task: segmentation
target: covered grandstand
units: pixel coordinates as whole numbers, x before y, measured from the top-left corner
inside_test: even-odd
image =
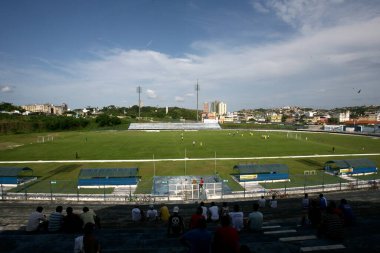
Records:
[[[362,158],[360,159],[336,160],[327,161],[324,166],[325,171],[332,174],[339,175],[357,175],[366,174],[377,173],[378,169],[375,163],[372,161],[366,158]]]
[[[33,178],[33,171],[31,168],[27,167],[19,167],[21,168],[15,167],[0,167],[0,184],[5,185],[15,185],[15,186],[26,182],[35,178],[34,176]]]
[[[139,170],[138,168],[90,168],[88,169],[81,169],[78,179],[78,187],[102,187],[106,186],[110,187],[125,186],[136,186],[140,178],[138,174]]]
[[[234,172],[233,176],[240,182],[244,182],[263,181],[267,182],[280,181],[289,181],[289,168],[284,164],[243,164],[241,165],[237,165],[233,166]]]
[[[220,130],[221,128],[219,124],[217,123],[131,123],[128,129],[129,130]]]

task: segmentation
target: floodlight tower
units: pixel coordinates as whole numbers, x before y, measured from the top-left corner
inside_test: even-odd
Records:
[[[197,80],[197,84],[195,85],[195,89],[197,93],[197,117],[196,118],[198,123],[198,118],[199,114],[198,109],[198,95],[200,88],[199,84],[198,83],[198,78]]]
[[[139,109],[138,114],[138,118],[140,119],[141,101],[140,96],[142,92],[142,90],[141,86],[139,86],[136,88],[136,92],[137,92],[139,96],[138,105]]]

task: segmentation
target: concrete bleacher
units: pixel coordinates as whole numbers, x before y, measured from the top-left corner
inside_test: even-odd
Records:
[[[219,124],[217,123],[164,123],[131,123],[128,129],[129,130],[220,130],[221,128]]]
[[[0,202],[0,252],[25,252],[31,249],[35,252],[54,252],[59,253],[72,252],[74,239],[79,234],[65,234],[61,233],[53,234],[46,233],[34,234],[28,234],[24,230],[29,215],[38,205],[42,205],[47,215],[54,211],[56,205],[61,204],[65,207],[71,205],[76,213],[80,213],[83,206],[87,206],[92,209],[101,217],[103,227],[95,232],[102,246],[102,252],[187,252],[185,247],[181,244],[177,238],[167,238],[166,233],[166,227],[160,223],[151,222],[136,223],[132,222],[130,212],[133,206],[108,203],[59,203],[43,202],[39,203],[33,202],[24,203],[18,202]],[[300,226],[301,208],[300,197],[292,199],[278,199],[278,209],[271,209],[267,207],[261,210],[264,215],[264,224],[263,231],[258,233],[251,233],[243,230],[240,234],[240,243],[248,246],[255,253],[285,252],[380,252],[380,234],[379,230],[380,220],[378,216],[380,208],[379,190],[376,191],[365,191],[325,194],[328,199],[338,201],[342,198],[348,199],[357,217],[357,222],[351,227],[347,228],[345,240],[341,242],[330,241],[316,236],[316,231],[309,227]],[[180,207],[180,213],[185,219],[187,225],[190,217],[195,210],[197,203],[179,204],[168,204],[170,212],[175,205]],[[252,211],[252,201],[242,200],[229,203],[229,207],[236,203],[240,205],[245,217]],[[212,233],[217,228],[218,224],[208,222],[208,228]],[[149,208],[145,205],[140,207],[145,211]],[[161,206],[157,202],[156,207]]]

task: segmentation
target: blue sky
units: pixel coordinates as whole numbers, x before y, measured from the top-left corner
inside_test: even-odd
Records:
[[[228,106],[228,111],[260,107],[269,108],[295,105],[308,107],[327,108],[346,106],[380,104],[380,1],[312,0],[238,0],[194,0],[130,0],[98,1],[2,0],[0,4],[0,101],[10,102],[18,105],[49,102],[55,104],[67,103],[71,109],[89,106],[131,106],[137,103],[136,87],[141,86],[143,90],[141,97],[144,105],[196,108],[195,84],[198,80],[200,86],[199,103],[216,100],[224,101]]]

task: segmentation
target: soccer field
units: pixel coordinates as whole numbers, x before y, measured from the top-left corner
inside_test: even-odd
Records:
[[[223,179],[227,179],[232,189],[239,189],[238,184],[231,180],[232,167],[237,164],[254,163],[264,164],[271,163],[283,163],[289,166],[291,177],[291,185],[297,185],[297,175],[303,175],[303,170],[321,170],[325,161],[336,159],[346,159],[355,158],[354,156],[340,157],[334,155],[368,154],[380,153],[380,138],[320,133],[265,131],[219,130],[221,131],[164,131],[156,132],[134,131],[113,131],[67,132],[39,134],[15,135],[6,135],[0,136],[0,166],[4,167],[17,166],[27,166],[33,169],[36,176],[42,180],[59,180],[74,181],[70,185],[74,185],[81,168],[104,168],[139,167],[142,180],[139,186],[138,192],[150,192],[153,175],[167,176],[176,175],[211,175],[217,172]],[[312,156],[315,155],[333,155],[332,157],[316,157],[284,158],[288,156]],[[31,190],[36,191],[43,191],[46,187],[36,183]],[[380,155],[367,157],[380,165]],[[325,176],[325,182],[335,182],[334,177]],[[63,186],[62,191],[72,192],[71,186]],[[185,157],[189,160],[170,161],[176,159],[184,159]],[[38,163],[38,161],[51,161],[46,163]],[[109,160],[104,163],[98,160]],[[31,161],[20,165],[23,161]],[[204,161],[200,158],[209,158]],[[112,160],[124,160],[119,162]],[[58,163],[57,161],[68,161]]]

